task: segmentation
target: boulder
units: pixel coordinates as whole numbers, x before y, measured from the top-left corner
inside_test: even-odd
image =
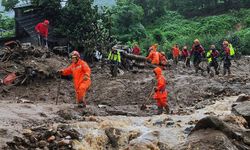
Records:
[[[239,115],[245,118],[248,123],[248,127],[250,124],[250,101],[243,101],[245,102],[241,102],[236,104],[232,107],[232,112],[237,115]]]
[[[250,101],[250,96],[248,95],[242,94],[237,98],[236,102],[239,102]]]

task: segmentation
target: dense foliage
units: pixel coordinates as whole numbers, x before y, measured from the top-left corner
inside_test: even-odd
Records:
[[[14,28],[15,22],[14,24],[14,19],[10,18],[7,17],[2,15],[1,13],[0,16],[0,21],[1,19],[0,24],[0,38],[13,37],[14,35]]]
[[[178,43],[181,47],[186,45],[190,48],[192,45],[194,39],[198,38],[206,49],[209,49],[211,44],[215,44],[220,50],[222,41],[226,39],[233,43],[234,47],[238,50],[243,52],[243,54],[250,54],[249,48],[249,23],[250,9],[230,10],[223,14],[205,17],[195,17],[187,19],[187,18],[178,12],[185,13],[180,11],[181,5],[188,1],[182,1],[183,3],[179,1],[147,0],[147,4],[140,0],[118,0],[119,4],[116,8],[117,10],[115,11],[116,17],[120,19],[124,22],[128,22],[132,24],[134,22],[134,18],[123,10],[121,8],[127,7],[131,12],[137,12],[128,6],[135,5],[134,8],[141,7],[144,14],[142,17],[136,19],[137,23],[141,23],[141,27],[144,29],[143,36],[132,34],[141,31],[134,28],[127,24],[123,25],[113,26],[113,31],[128,31],[123,34],[120,32],[114,32],[118,33],[116,37],[121,41],[131,43],[136,41],[145,51],[152,43],[160,43],[160,49],[170,54],[170,50],[174,43]],[[204,1],[189,1],[194,9],[198,8],[199,3],[204,3]],[[229,2],[220,1],[220,3],[215,3],[214,5],[222,7],[221,5]],[[207,6],[203,8],[200,8],[199,12],[204,12]],[[169,8],[176,8],[177,11],[170,11]],[[114,20],[114,24],[121,21]],[[207,1],[207,5],[213,1]],[[245,3],[248,1],[237,1]],[[130,18],[125,18],[124,16],[132,17]],[[125,30],[128,26],[130,30]],[[133,32],[128,32],[132,30],[133,28]],[[158,10],[162,10],[159,13]]]

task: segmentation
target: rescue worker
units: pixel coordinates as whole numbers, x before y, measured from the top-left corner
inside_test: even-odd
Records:
[[[180,52],[178,44],[175,44],[172,49],[172,53],[174,64],[175,62],[176,66],[179,60],[179,54]]]
[[[206,56],[208,61],[207,71],[208,73],[209,74],[211,70],[211,67],[214,67],[215,73],[217,75],[219,74],[218,67],[218,60],[219,54],[218,49],[217,51],[215,45],[211,45],[210,50],[208,51]]]
[[[188,47],[186,46],[184,46],[182,50],[182,56],[186,67],[190,67],[190,52],[188,51]]]
[[[164,71],[166,68],[167,62],[168,64],[167,59],[165,53],[166,52],[161,51],[160,54],[160,65]]]
[[[110,67],[111,73],[112,76],[115,77],[117,76],[118,71],[118,67],[121,63],[121,57],[120,53],[116,48],[116,46],[112,47],[112,50],[109,52],[108,59],[111,65]]]
[[[132,53],[135,55],[140,55],[141,51],[141,50],[137,44],[136,43],[133,47]]]
[[[227,70],[228,71],[228,75],[232,74],[231,73],[230,66],[231,68],[231,60],[230,53],[229,42],[227,41],[223,41],[223,51],[224,49],[223,54],[224,52],[223,59],[223,75],[226,75]]]
[[[232,60],[235,56],[235,51],[231,43],[230,42],[228,46],[230,50],[230,56]]]
[[[160,55],[158,51],[157,53],[157,49],[158,45],[156,44],[155,44],[149,48],[151,49],[149,54],[147,58],[145,58],[151,62],[151,64],[155,65],[159,65],[160,61]]]
[[[78,107],[86,107],[86,102],[85,97],[86,93],[89,88],[91,84],[91,80],[90,76],[91,74],[91,70],[86,62],[80,59],[80,55],[79,52],[75,51],[74,50],[71,54],[72,64],[68,67],[64,69],[59,71],[60,74],[64,76],[72,75],[73,76],[74,86],[76,94],[76,102],[78,103]]]
[[[195,38],[194,43],[192,47],[191,56],[195,57],[194,58],[193,63],[194,63],[195,71],[197,74],[200,69],[203,74],[204,70],[200,67],[200,64],[204,55],[204,51],[205,51],[202,45],[201,45],[199,40],[197,38],[196,40]]]
[[[165,109],[168,114],[169,112],[169,107],[167,103],[167,98],[168,94],[166,90],[166,82],[165,78],[162,74],[162,69],[160,67],[156,67],[153,71],[157,80],[157,84],[155,88],[155,92],[153,97],[157,102],[158,110],[158,114],[162,114],[163,112],[163,108]]]
[[[47,42],[48,38],[48,30],[49,22],[48,20],[44,20],[44,21],[39,23],[35,26],[35,30],[37,34],[38,38],[38,45],[44,47],[45,45],[48,49],[48,40]]]

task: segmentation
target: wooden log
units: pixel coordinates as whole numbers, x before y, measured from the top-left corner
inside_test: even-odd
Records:
[[[121,54],[126,58],[133,60],[142,61],[146,61],[147,60],[145,56],[131,54],[127,53],[124,51],[120,51]]]

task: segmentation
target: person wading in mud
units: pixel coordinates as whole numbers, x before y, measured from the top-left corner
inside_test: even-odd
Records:
[[[184,46],[182,50],[182,55],[185,65],[185,67],[190,67],[190,53],[187,46]]]
[[[116,77],[118,72],[118,67],[121,63],[121,57],[120,53],[116,48],[116,46],[115,46],[111,48],[113,49],[109,52],[108,59],[110,64],[110,68],[112,77]]]
[[[199,40],[197,38],[196,40],[195,38],[194,43],[192,47],[191,55],[194,57],[193,61],[195,69],[195,71],[197,74],[200,69],[203,74],[204,70],[200,67],[200,64],[202,60],[204,53],[204,49],[202,45],[201,45]]]
[[[47,49],[48,47],[48,40],[47,42],[48,36],[48,30],[49,22],[48,20],[44,20],[44,21],[39,23],[35,26],[35,30],[37,34],[38,38],[38,45],[44,47],[44,45]]]
[[[155,65],[159,65],[160,61],[160,55],[158,51],[157,52],[158,44],[156,44],[152,45],[149,49],[150,49],[150,52],[146,59],[151,62],[151,64]]]
[[[174,44],[174,46],[172,48],[172,52],[173,60],[176,66],[178,64],[179,58],[179,54],[180,52],[178,44]]]
[[[91,84],[91,80],[90,76],[91,74],[91,70],[86,62],[80,59],[80,55],[79,52],[75,51],[74,50],[71,54],[72,64],[68,67],[59,71],[58,71],[61,75],[66,76],[71,75],[73,76],[74,86],[76,94],[76,101],[79,107],[85,108],[86,106],[86,102],[85,97],[86,93],[89,88]]]
[[[165,78],[162,74],[162,69],[159,67],[158,67],[153,70],[153,71],[157,80],[157,84],[155,88],[155,92],[153,96],[153,97],[157,102],[158,109],[158,113],[156,114],[162,114],[163,112],[163,108],[165,109],[168,114],[169,112],[169,107],[167,103],[167,98],[168,94],[166,90],[166,82]]]
[[[226,75],[227,70],[228,71],[228,75],[232,74],[231,73],[230,66],[231,68],[231,58],[230,53],[229,42],[227,41],[223,41],[223,51],[224,49],[223,54],[224,52],[223,59],[223,75]]]
[[[219,74],[218,67],[218,60],[219,54],[218,49],[217,51],[215,45],[211,45],[210,50],[208,51],[206,56],[208,60],[208,64],[207,69],[208,74],[210,73],[211,69],[211,67],[214,67],[215,73],[217,75]]]

